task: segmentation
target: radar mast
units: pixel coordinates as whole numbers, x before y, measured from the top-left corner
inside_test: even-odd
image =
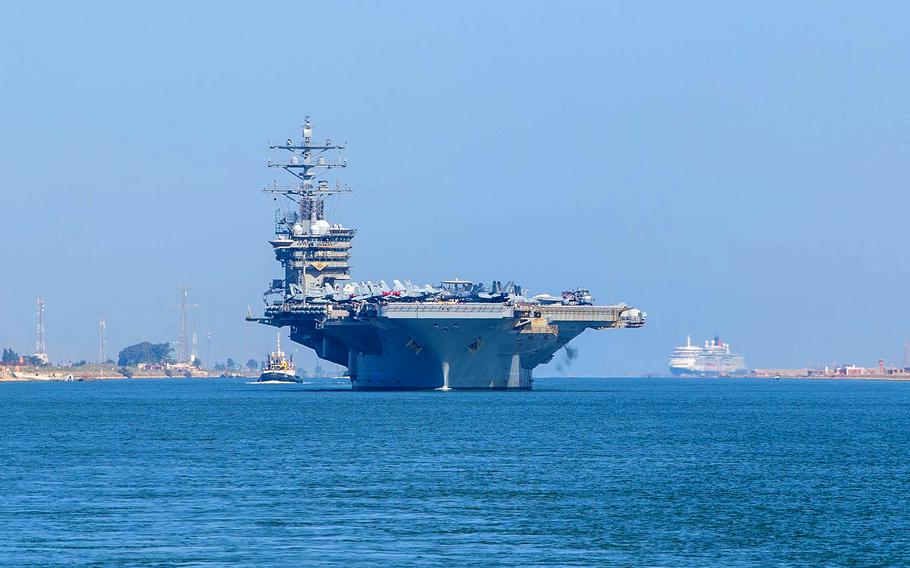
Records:
[[[320,179],[328,170],[347,167],[347,161],[343,158],[342,151],[346,148],[346,144],[336,144],[327,138],[324,144],[314,144],[312,138],[312,126],[308,115],[302,128],[302,141],[296,145],[289,137],[285,144],[270,144],[269,149],[287,151],[290,155],[286,162],[267,161],[269,167],[282,169],[295,177],[299,180],[296,186],[286,187],[279,187],[277,181],[262,191],[276,195],[282,195],[299,204],[299,220],[310,228],[312,223],[324,219],[324,200],[327,196],[351,192],[350,187],[336,180],[334,187],[330,187],[328,180]],[[336,152],[330,159],[326,155],[331,152]]]
[[[302,139],[298,144],[288,137],[286,144],[270,144],[269,149],[289,152],[287,161],[268,160],[268,167],[282,169],[296,178],[296,184],[280,188],[277,181],[262,191],[276,197],[283,196],[297,204],[297,211],[276,215],[276,240],[271,241],[277,258],[285,268],[285,279],[274,281],[265,295],[280,294],[283,302],[296,301],[305,304],[307,297],[322,290],[327,284],[334,286],[337,282],[350,280],[349,250],[356,231],[337,224],[330,224],[325,218],[325,197],[351,192],[350,187],[336,180],[333,187],[324,177],[329,170],[347,167],[347,162],[341,155],[347,144],[337,144],[328,139],[322,144],[314,143],[310,119],[307,115],[302,130]]]

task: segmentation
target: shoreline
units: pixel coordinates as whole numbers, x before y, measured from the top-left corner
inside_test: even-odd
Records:
[[[752,379],[776,381],[781,380],[824,381],[828,380],[839,381],[861,381],[876,380],[880,381],[905,382],[910,381],[910,375],[855,375],[851,376],[835,375],[805,376],[807,375],[783,376],[749,375],[751,376],[721,377],[670,377],[679,379],[698,380],[707,378],[724,379]]]
[[[136,380],[167,379],[222,379],[226,378],[257,379],[259,374],[237,374],[227,375],[206,371],[189,376],[175,374],[170,377],[162,372],[144,373],[136,373],[128,377],[115,371],[100,376],[92,373],[68,373],[62,370],[43,373],[31,371],[12,371],[7,368],[0,368],[0,383],[49,382],[85,382],[136,379]],[[726,380],[733,381],[745,379],[754,379],[766,381],[871,381],[910,382],[910,372],[901,374],[849,375],[783,375],[779,376],[757,375],[743,375],[720,377],[679,376],[650,374],[618,376],[603,376],[562,377],[556,376],[535,377],[535,380],[547,380],[568,378],[585,379],[669,379],[687,381],[712,380]]]
[[[747,379],[753,379],[767,381],[787,380],[820,381],[832,380],[837,381],[867,381],[872,380],[896,382],[910,382],[910,374],[890,375],[853,375],[849,376],[839,375],[806,376],[802,375],[784,376],[746,375],[724,376],[683,376],[664,374],[642,374],[640,375],[606,376],[588,376],[568,377],[554,376],[534,377],[534,381],[569,378],[588,379],[668,379],[690,381],[713,380],[724,380],[731,381]]]
[[[116,376],[90,377],[74,376],[73,378],[63,377],[36,378],[32,377],[21,377],[4,375],[0,377],[0,383],[34,383],[67,382],[84,382],[107,381],[132,380],[167,380],[194,379],[205,380],[228,379],[234,378],[241,379],[257,378],[255,377],[233,376],[225,376],[217,375],[184,377],[186,376],[139,376],[127,377],[120,375]]]
[[[107,370],[100,372],[72,371],[68,369],[55,369],[51,371],[40,371],[32,369],[24,370],[13,370],[9,368],[0,368],[0,382],[81,382],[135,379],[208,379],[231,378],[243,378],[258,377],[258,375],[238,374],[226,375],[204,370],[200,370],[189,375],[174,373],[169,376],[162,371],[146,372],[136,371],[127,376],[115,370]]]

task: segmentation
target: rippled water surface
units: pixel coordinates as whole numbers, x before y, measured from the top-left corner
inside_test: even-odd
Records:
[[[630,379],[539,379],[533,392],[349,392],[338,382],[304,385],[251,385],[241,380],[194,380],[0,384],[0,565],[80,563],[218,565],[382,564],[569,565],[910,565],[910,383]]]

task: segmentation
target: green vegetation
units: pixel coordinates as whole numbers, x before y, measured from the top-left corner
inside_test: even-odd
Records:
[[[2,360],[0,360],[4,364],[13,364],[18,362],[19,356],[13,349],[9,348],[4,348],[2,351]]]
[[[41,359],[33,355],[29,355],[24,357],[25,364],[29,366],[47,366],[47,364]]]
[[[252,372],[258,370],[259,368],[259,362],[254,359],[249,359],[246,364],[247,368]]]
[[[140,364],[163,364],[169,361],[170,354],[173,349],[168,343],[154,344],[146,341],[141,343],[129,346],[120,351],[117,365],[121,367],[132,366],[136,366]]]

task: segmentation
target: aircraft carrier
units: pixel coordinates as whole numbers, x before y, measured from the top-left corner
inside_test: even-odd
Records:
[[[556,352],[586,329],[637,328],[645,324],[646,313],[624,304],[596,305],[587,289],[568,290],[557,296],[546,294],[531,296],[517,283],[496,281],[489,286],[459,279],[446,280],[437,285],[415,285],[408,280],[354,282],[350,275],[350,251],[356,230],[329,222],[325,217],[325,198],[352,191],[347,186],[325,179],[331,170],[348,166],[342,155],[345,144],[313,141],[311,123],[307,116],[300,143],[270,144],[270,150],[282,152],[285,161],[268,161],[269,167],[281,169],[295,177],[290,187],[279,187],[276,182],[264,190],[278,201],[290,200],[291,210],[276,212],[275,238],[269,242],[283,268],[283,278],[273,280],[264,295],[265,309],[260,317],[249,313],[246,320],[289,329],[292,340],[313,349],[319,357],[346,367],[353,389],[531,389],[533,368],[550,361]]]

